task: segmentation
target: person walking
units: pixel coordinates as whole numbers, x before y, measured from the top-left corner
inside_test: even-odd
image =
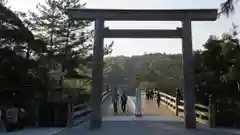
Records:
[[[109,92],[110,91],[109,86],[110,85],[106,84],[105,89],[105,91]]]
[[[160,101],[161,103],[161,95],[159,91],[156,96],[156,99],[158,107],[159,108],[161,104]]]
[[[149,92],[150,91],[146,90],[146,99],[149,100]]]
[[[154,92],[155,91],[151,90],[151,100],[153,100],[154,96]]]
[[[127,111],[126,110],[127,98],[127,96],[124,92],[121,97],[121,107],[123,112]]]

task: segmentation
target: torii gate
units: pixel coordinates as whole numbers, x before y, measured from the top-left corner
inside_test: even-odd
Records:
[[[67,13],[71,19],[78,20],[88,20],[95,21],[95,35],[93,55],[92,79],[92,90],[91,103],[92,111],[90,121],[90,128],[100,128],[102,120],[101,119],[101,102],[103,87],[103,65],[104,38],[181,38],[182,40],[183,68],[184,78],[183,84],[184,88],[184,110],[185,127],[188,129],[196,129],[195,101],[194,86],[193,60],[192,47],[192,42],[191,21],[216,21],[218,12],[217,9],[207,9],[173,10],[131,10],[97,9],[68,9]],[[104,27],[104,21],[182,21],[182,28],[173,29],[169,30],[140,30],[142,29],[134,30],[119,30],[109,29]]]

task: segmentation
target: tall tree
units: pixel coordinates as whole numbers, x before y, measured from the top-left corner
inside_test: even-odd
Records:
[[[28,23],[35,35],[40,38],[47,43],[47,51],[40,57],[44,58],[43,63],[45,63],[45,66],[49,68],[49,70],[54,69],[62,69],[62,72],[67,72],[66,77],[72,77],[82,79],[90,79],[87,74],[83,74],[90,71],[87,70],[91,65],[92,56],[91,52],[93,48],[92,40],[93,38],[93,31],[89,27],[92,23],[88,21],[76,20],[70,20],[66,14],[66,9],[73,8],[84,8],[85,4],[78,0],[45,0],[45,3],[39,3],[36,7],[39,12],[29,12],[30,17],[29,18],[30,21]],[[110,53],[112,44],[105,47],[105,53]],[[73,72],[76,68],[85,71],[83,72]],[[62,85],[63,77],[60,80],[60,85]],[[74,75],[71,73],[78,73],[78,75]]]
[[[52,60],[49,66],[52,67],[57,64],[63,64],[63,66],[70,70],[78,66],[78,60],[81,58],[85,58],[89,55],[89,51],[92,49],[92,45],[90,44],[92,35],[91,36],[91,31],[85,28],[88,27],[90,23],[86,21],[69,21],[68,17],[65,14],[66,9],[76,7],[82,8],[86,4],[81,4],[79,0],[45,0],[45,3],[40,3],[36,6],[39,13],[30,12],[30,25],[35,34],[49,44],[47,44],[47,51],[48,59]]]
[[[23,19],[20,17],[24,17],[22,13],[11,10],[10,7],[6,6],[8,0],[0,0],[0,30],[1,28],[0,35],[0,69],[1,71],[0,76],[0,80],[1,92],[5,93],[4,89],[10,89],[17,90],[21,93],[27,89],[25,85],[31,86],[32,89],[29,91],[27,91],[28,95],[33,94],[35,90],[42,90],[42,85],[41,81],[35,76],[37,76],[36,72],[38,67],[38,61],[32,57],[34,55],[24,55],[28,57],[26,57],[19,55],[19,52],[28,52],[28,54],[32,54],[37,52],[39,45],[42,46],[45,44],[40,40],[35,38],[32,32],[28,28],[25,24]],[[40,85],[36,85],[36,80]],[[9,101],[8,97],[4,97]]]

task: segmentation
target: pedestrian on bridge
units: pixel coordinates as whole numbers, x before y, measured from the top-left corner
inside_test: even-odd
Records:
[[[150,95],[151,99],[152,101],[154,97],[154,91],[152,89],[150,93],[151,97]]]
[[[146,98],[148,101],[150,97],[149,93],[149,90],[146,90]]]
[[[105,91],[109,92],[110,90],[109,86],[110,85],[106,84],[105,89]]]
[[[126,110],[127,98],[127,96],[124,92],[121,97],[121,107],[123,112],[127,111]]]
[[[160,105],[161,101],[161,95],[159,91],[156,96],[156,99],[158,107],[160,107],[161,103]]]

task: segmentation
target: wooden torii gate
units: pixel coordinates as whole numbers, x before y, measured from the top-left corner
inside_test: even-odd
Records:
[[[93,56],[92,79],[92,90],[91,103],[92,111],[90,121],[90,128],[100,128],[102,123],[101,116],[101,96],[103,89],[103,68],[104,42],[104,38],[181,38],[182,40],[183,67],[184,79],[183,83],[184,89],[184,102],[185,126],[188,129],[195,129],[196,127],[195,105],[194,84],[193,62],[192,45],[192,38],[191,21],[215,21],[217,18],[218,9],[211,9],[169,10],[132,10],[100,9],[68,9],[67,13],[70,19],[79,20],[88,20],[95,21],[95,34]],[[142,29],[134,30],[129,29],[125,30],[120,30],[105,28],[104,25],[104,21],[182,21],[182,28],[173,29],[167,30],[140,30]]]

